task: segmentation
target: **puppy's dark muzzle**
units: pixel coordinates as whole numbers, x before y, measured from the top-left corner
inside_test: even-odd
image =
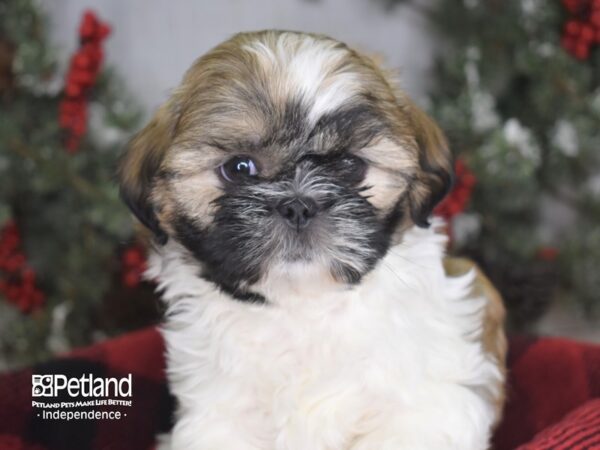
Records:
[[[286,224],[298,231],[307,227],[311,220],[311,219],[315,217],[319,210],[318,204],[311,197],[291,197],[280,201],[276,207],[277,211],[285,221]]]

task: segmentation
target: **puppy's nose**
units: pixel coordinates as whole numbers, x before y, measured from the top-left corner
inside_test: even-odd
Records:
[[[318,205],[311,197],[293,197],[282,200],[276,207],[277,211],[285,220],[288,225],[298,230],[306,227],[310,221],[318,212]]]

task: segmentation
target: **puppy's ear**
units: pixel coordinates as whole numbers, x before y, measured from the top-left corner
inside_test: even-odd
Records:
[[[140,222],[152,231],[158,243],[163,244],[167,243],[167,235],[161,228],[152,202],[151,193],[154,181],[158,173],[165,154],[171,143],[173,134],[174,122],[173,111],[168,103],[159,109],[149,124],[132,138],[119,164],[118,175],[120,186],[120,193],[122,198]]]
[[[441,201],[451,188],[453,180],[453,171],[452,156],[445,137],[443,133],[433,120],[429,117],[411,101],[407,99],[407,110],[413,129],[418,147],[419,167],[416,177],[409,190],[408,199],[411,217],[416,225],[424,228],[429,226],[428,218],[437,204]]]

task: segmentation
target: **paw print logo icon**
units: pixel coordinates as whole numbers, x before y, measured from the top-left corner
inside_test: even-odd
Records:
[[[50,397],[54,396],[54,390],[53,375],[46,375],[32,374],[32,397]]]

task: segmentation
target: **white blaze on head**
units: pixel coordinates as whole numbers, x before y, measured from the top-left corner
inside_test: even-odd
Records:
[[[334,41],[317,39],[305,35],[301,36],[293,33],[283,33],[277,37],[276,42],[257,41],[245,46],[246,50],[254,54],[267,72],[274,72],[273,88],[288,98],[301,97],[310,107],[308,118],[310,124],[315,124],[321,116],[338,108],[360,91],[360,81],[357,74],[340,69],[343,59],[349,55],[349,50]]]

